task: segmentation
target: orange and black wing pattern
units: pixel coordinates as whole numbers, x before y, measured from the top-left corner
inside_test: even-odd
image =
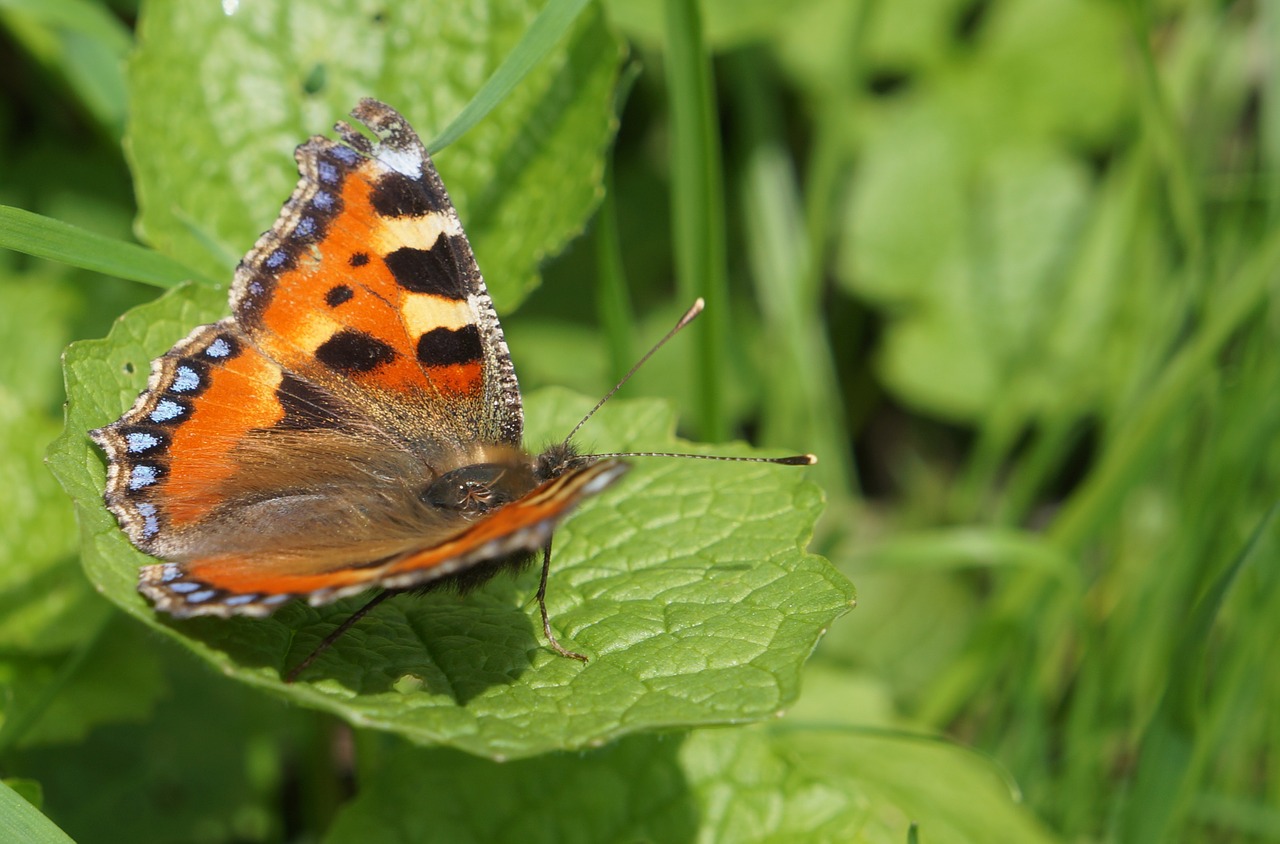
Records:
[[[297,149],[301,179],[275,227],[263,235],[238,269],[230,298],[236,321],[259,349],[293,375],[363,408],[388,432],[431,453],[451,448],[467,450],[475,443],[521,444],[522,414],[518,387],[503,334],[470,246],[443,185],[418,136],[395,110],[367,98],[352,112],[377,138],[373,141],[342,122],[337,127],[344,143],[317,136]]]
[[[105,501],[135,546],[165,562],[142,568],[139,587],[159,608],[175,615],[263,615],[294,596],[320,604],[370,587],[403,588],[421,585],[545,544],[554,526],[583,498],[611,483],[625,468],[615,461],[559,467],[554,477],[538,477],[531,457],[520,448],[523,422],[520,394],[503,334],[458,216],[417,134],[393,108],[367,98],[352,112],[373,134],[372,139],[339,122],[341,142],[315,137],[297,149],[301,179],[276,223],[239,264],[230,296],[232,317],[198,328],[154,363],[147,387],[120,420],[90,433],[109,458]],[[480,466],[478,477],[505,478],[503,506],[488,508],[483,494],[441,499],[434,487]]]

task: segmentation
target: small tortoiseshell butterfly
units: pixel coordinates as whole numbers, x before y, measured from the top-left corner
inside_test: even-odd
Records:
[[[614,456],[580,455],[567,441],[536,456],[522,449],[522,402],[507,344],[459,218],[418,135],[394,109],[366,98],[351,113],[378,138],[374,142],[343,122],[335,126],[343,143],[316,136],[296,150],[301,179],[277,221],[238,265],[230,295],[232,316],[196,330],[153,363],[147,389],[118,421],[89,433],[109,458],[105,502],[135,547],[164,561],[141,568],[139,589],[158,609],[176,616],[264,616],[295,597],[319,605],[374,588],[385,590],[349,623],[391,592],[449,584],[468,589],[545,551],[539,599],[547,641],[562,655],[586,659],[561,647],[552,635],[543,600],[552,531],[581,501],[613,484],[628,468]],[[808,455],[774,462],[810,463]]]

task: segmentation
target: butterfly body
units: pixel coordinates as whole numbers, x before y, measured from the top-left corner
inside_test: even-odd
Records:
[[[315,137],[297,149],[301,180],[276,223],[237,267],[228,319],[198,328],[154,363],[146,390],[118,421],[89,433],[109,457],[105,500],[135,547],[164,561],[141,568],[139,589],[157,608],[173,615],[264,616],[295,597],[317,605],[371,589],[399,590],[474,584],[522,563],[548,544],[553,530],[581,501],[614,483],[627,469],[620,461],[579,456],[567,443],[535,456],[522,449],[523,404],[502,329],[455,210],[419,138],[394,109],[367,98],[352,112],[378,140],[338,123],[342,142]]]

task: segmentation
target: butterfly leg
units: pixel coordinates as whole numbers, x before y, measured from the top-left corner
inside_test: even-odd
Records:
[[[391,590],[383,590],[349,616],[333,631],[305,658],[285,675],[284,682],[291,685],[304,670],[310,666],[318,656],[331,646],[353,626],[373,609],[389,597],[395,593]]]
[[[539,588],[536,597],[540,609],[544,634],[548,642],[555,651],[563,657],[574,659],[584,663],[588,662],[588,658],[581,654],[565,649],[558,641],[552,631],[545,602],[545,598],[551,557],[551,543],[549,539],[544,549],[544,556]]]

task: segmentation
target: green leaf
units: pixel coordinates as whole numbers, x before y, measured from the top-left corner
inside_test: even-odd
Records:
[[[1047,146],[1005,147],[998,159],[974,165],[962,151],[944,149],[958,131],[945,117],[935,114],[898,122],[899,132],[886,131],[874,146],[848,226],[859,232],[859,243],[848,250],[856,264],[847,271],[858,293],[897,305],[905,314],[886,336],[880,363],[885,379],[913,404],[956,418],[980,417],[1003,396],[1016,395],[1025,406],[1051,405],[1063,394],[1040,371],[1017,382],[1018,390],[1009,391],[1009,383],[1046,357],[1045,335],[1050,335],[1061,314],[1051,307],[1060,294],[1064,243],[1074,242],[1089,203],[1084,168]]]
[[[318,610],[295,603],[266,621],[201,619],[179,624],[157,616],[136,591],[136,571],[148,558],[133,549],[100,503],[104,466],[83,432],[115,419],[143,384],[149,360],[217,311],[213,292],[188,286],[125,316],[106,340],[77,343],[67,352],[68,426],[50,461],[79,506],[85,568],[102,593],[133,615],[174,637],[233,676],[363,725],[396,731],[418,742],[448,744],[477,754],[510,758],[595,744],[626,733],[663,727],[769,718],[796,696],[799,668],[831,621],[849,608],[852,588],[827,562],[802,550],[822,505],[821,494],[794,468],[670,460],[641,460],[621,486],[587,505],[558,533],[547,605],[562,641],[592,657],[588,666],[557,656],[545,647],[531,600],[537,573],[530,570],[516,582],[504,577],[464,599],[444,594],[400,598],[380,608],[321,656],[303,683],[284,687],[279,674],[305,657],[360,602],[348,601]],[[588,425],[586,446],[611,450],[749,452],[739,445],[708,449],[673,439],[671,414],[662,404],[647,402],[612,402]],[[526,414],[529,442],[552,441],[564,436],[592,405],[588,399],[550,390],[527,398]]]
[[[429,152],[433,154],[455,142],[470,130],[511,94],[512,90],[536,67],[565,35],[589,0],[549,0],[519,42],[476,95],[447,127],[426,146]]]
[[[163,689],[163,681],[143,628],[111,612],[105,602],[96,598],[85,614],[98,625],[75,649],[65,654],[10,657],[0,662],[0,678],[6,698],[0,730],[0,749],[84,740],[92,728],[105,724],[146,721]]]
[[[119,629],[128,631],[135,660],[154,662],[164,670],[166,693],[144,722],[103,725],[75,744],[26,748],[6,756],[6,763],[41,782],[44,796],[43,810],[74,838],[83,842],[103,841],[140,842],[180,840],[198,842],[257,842],[281,840],[270,831],[279,824],[283,771],[282,755],[300,751],[315,721],[247,688],[229,683],[132,620],[120,617]],[[117,676],[113,694],[122,697],[132,691],[133,673]],[[293,779],[295,785],[314,774],[304,770]],[[103,833],[104,818],[110,820],[110,835]],[[26,841],[0,836],[2,841]]]
[[[0,750],[27,743],[79,737],[96,724],[137,715],[149,706],[148,685],[138,676],[145,673],[146,661],[132,658],[122,664],[99,648],[97,639],[111,606],[93,593],[76,557],[76,531],[73,508],[42,461],[47,445],[58,435],[61,398],[57,363],[59,351],[71,336],[78,303],[71,285],[55,271],[43,270],[21,276],[0,274],[0,297],[7,306],[0,311],[0,337],[20,353],[0,357],[0,431],[0,485],[5,491],[6,516],[0,523],[0,686]],[[123,676],[133,681],[126,687],[118,684]]]
[[[953,60],[938,58],[936,45],[898,46],[882,28],[868,36],[906,66],[932,52],[932,66],[916,69],[909,91],[888,103],[866,131],[845,133],[860,146],[858,175],[840,240],[839,273],[847,289],[892,312],[877,363],[890,390],[913,406],[948,418],[1012,429],[1039,415],[1089,411],[1116,392],[1102,372],[1130,378],[1140,356],[1118,346],[1114,335],[1141,337],[1141,351],[1162,342],[1169,291],[1127,286],[1150,235],[1133,233],[1129,162],[1112,167],[1109,180],[1096,179],[1080,149],[1103,145],[1118,132],[1121,110],[1131,96],[1115,45],[1123,32],[1124,18],[1112,10],[1054,0],[1033,11],[1015,5],[992,10],[972,53],[957,51]],[[902,34],[926,32],[905,8],[897,10]],[[1117,332],[1116,314],[1129,318]]]
[[[328,844],[391,844],[402,841],[467,843],[500,841],[543,842],[586,841],[638,841],[675,842],[696,840],[697,814],[678,760],[683,742],[679,737],[633,737],[585,754],[555,754],[501,764],[446,750],[423,750],[401,744],[384,750],[366,736],[360,745],[361,772],[358,797],[343,807],[324,840]],[[384,822],[387,816],[399,819],[393,826]]]
[[[799,723],[791,727],[790,717],[779,726],[753,726],[730,730],[698,730],[687,736],[632,737],[584,754],[556,754],[501,764],[448,751],[381,747],[367,737],[361,746],[362,767],[358,797],[345,807],[325,838],[327,844],[354,842],[479,842],[505,840],[526,842],[599,841],[718,841],[749,842],[827,841],[902,844],[912,823],[919,823],[923,840],[940,844],[975,842],[1048,844],[1054,840],[1024,808],[997,769],[979,756],[939,740],[893,732]],[[859,691],[846,675],[826,677],[819,692],[847,705]]]
[[[988,761],[945,742],[921,737],[801,726],[793,730],[751,730],[740,743],[706,731],[696,734],[684,756],[700,766],[692,782],[712,808],[702,822],[716,840],[771,841],[823,840],[899,844],[915,824],[923,840],[935,844],[968,844],[972,843],[1047,844],[1055,840],[1029,812],[1017,805],[1017,796]],[[708,798],[728,796],[723,803]]]
[[[530,0],[426,0],[388,5],[345,0],[328,4],[273,2],[243,3],[230,15],[217,4],[151,4],[139,24],[140,45],[129,71],[133,98],[128,142],[141,210],[139,228],[161,252],[181,257],[214,278],[228,278],[233,264],[274,221],[297,178],[290,151],[312,134],[325,133],[364,96],[376,96],[402,111],[423,137],[429,139],[458,115],[520,41],[540,5]],[[577,234],[600,196],[604,149],[613,133],[612,91],[621,51],[592,6],[538,66],[480,124],[438,157],[437,166],[456,204],[495,299],[503,310],[512,307],[536,284],[538,264]]]
[[[36,809],[16,793],[9,785],[0,780],[0,839],[7,841],[20,842],[28,844],[71,844],[72,840]]]
[[[19,42],[25,51],[38,58],[48,72],[61,77],[63,82],[77,97],[81,106],[88,111],[111,136],[113,142],[118,140],[122,132],[126,107],[126,95],[123,74],[123,63],[132,43],[130,32],[104,5],[86,0],[0,0],[0,19],[10,37]]]
[[[0,297],[6,304],[0,311],[0,334],[11,349],[21,349],[23,353],[0,356],[0,431],[0,487],[5,490],[6,514],[0,524],[0,632],[0,652],[9,655],[58,654],[73,646],[100,622],[102,606],[94,598],[75,561],[75,529],[72,510],[42,461],[44,451],[58,433],[58,405],[62,402],[56,363],[61,346],[68,340],[76,301],[52,273],[33,273],[21,278],[0,274]],[[9,705],[0,701],[0,711],[9,712]]]

